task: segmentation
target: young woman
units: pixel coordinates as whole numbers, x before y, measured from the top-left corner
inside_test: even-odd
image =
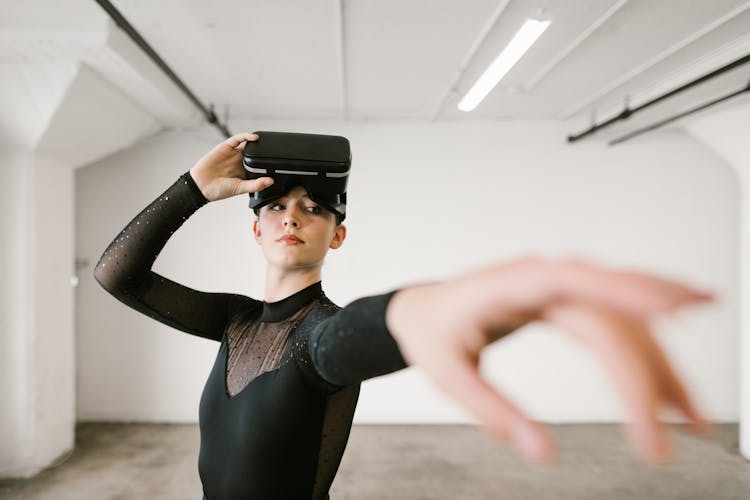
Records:
[[[540,320],[559,325],[601,356],[626,402],[631,440],[650,461],[669,459],[669,440],[657,413],[663,403],[679,408],[696,432],[707,432],[710,424],[700,415],[648,328],[647,321],[655,314],[671,312],[687,304],[710,301],[711,295],[674,282],[641,273],[609,270],[578,261],[552,261],[529,258],[485,268],[447,281],[407,287],[380,295],[362,298],[341,309],[327,298],[321,287],[321,267],[328,250],[340,248],[347,234],[341,216],[312,201],[303,186],[296,186],[258,210],[252,231],[268,262],[263,301],[236,294],[202,292],[181,285],[150,271],[154,261],[172,234],[205,203],[259,191],[274,183],[272,178],[245,180],[241,159],[244,142],[257,140],[259,136],[242,132],[217,145],[131,221],[108,246],[96,266],[94,277],[108,292],[127,305],[181,331],[220,342],[217,357],[201,396],[199,418],[201,438],[199,469],[205,499],[270,498],[326,498],[347,443],[361,381],[412,365],[420,366],[441,391],[465,406],[477,419],[483,431],[518,448],[528,458],[539,462],[555,458],[552,440],[545,428],[528,418],[478,375],[479,352],[486,346],[530,322]]]

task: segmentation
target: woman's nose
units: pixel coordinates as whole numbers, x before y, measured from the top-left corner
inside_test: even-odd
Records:
[[[299,228],[299,222],[296,214],[294,209],[288,209],[283,220],[284,227],[291,226],[295,228]]]

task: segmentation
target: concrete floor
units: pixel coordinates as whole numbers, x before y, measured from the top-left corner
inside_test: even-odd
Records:
[[[649,466],[632,452],[620,425],[590,425],[550,425],[558,446],[559,460],[555,466],[539,466],[525,463],[515,451],[487,437],[472,426],[452,425],[355,425],[337,477],[331,490],[332,500],[357,499],[639,499],[750,500],[750,464],[738,454],[738,425],[717,423],[713,435],[699,439],[679,426],[671,426],[671,435],[678,449],[674,463],[657,467]],[[60,464],[26,480],[0,480],[0,499],[92,499],[201,499],[201,489],[197,469],[199,438],[197,425],[81,423],[77,429],[77,448]]]

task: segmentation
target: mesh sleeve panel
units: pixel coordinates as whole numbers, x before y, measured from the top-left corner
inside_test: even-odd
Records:
[[[153,263],[173,233],[196,211],[208,202],[188,172],[183,174],[165,191],[137,215],[117,236],[108,246],[100,258],[94,270],[94,278],[109,293],[128,306],[158,321],[190,334],[218,341],[222,338],[229,312],[237,308],[257,306],[258,302],[248,297],[236,294],[203,292],[185,286],[168,279],[152,271]]]

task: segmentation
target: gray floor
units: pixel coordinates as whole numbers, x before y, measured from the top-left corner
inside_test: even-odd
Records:
[[[551,466],[537,466],[525,463],[512,449],[490,439],[471,426],[420,425],[414,426],[355,425],[343,461],[331,492],[332,499],[654,499],[750,499],[750,464],[738,454],[738,428],[736,424],[716,425],[713,435],[699,439],[678,426],[671,426],[670,433],[678,448],[674,463],[657,467],[649,466],[634,455],[619,425],[592,425],[550,425],[558,446],[559,462]],[[82,423],[77,428],[77,447],[66,460],[28,480],[0,480],[0,498],[27,499],[200,499],[200,482],[197,474],[198,430],[196,425]]]

